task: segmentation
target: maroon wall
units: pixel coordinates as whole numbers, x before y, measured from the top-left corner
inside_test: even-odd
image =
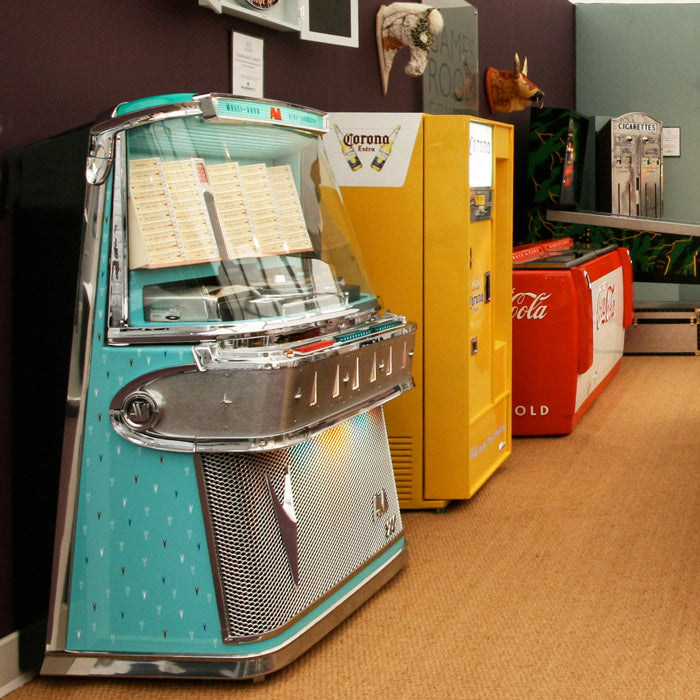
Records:
[[[389,95],[382,96],[374,36],[374,19],[380,0],[360,0],[360,48],[354,49],[301,41],[295,33],[274,31],[199,7],[196,0],[4,0],[0,6],[0,157],[7,151],[87,123],[120,101],[169,92],[230,91],[230,33],[233,29],[265,39],[265,96],[328,110],[345,111],[421,111],[421,81],[409,78],[402,71],[407,58],[399,55],[391,75]],[[574,9],[568,0],[471,0],[479,12],[479,57],[481,73],[489,66],[511,68],[514,51],[529,58],[530,76],[547,94],[546,105],[574,108]],[[28,541],[25,551],[11,551],[12,514],[8,496],[12,481],[10,421],[12,402],[7,390],[11,371],[7,352],[0,355],[0,483],[0,637],[29,623],[26,610],[35,609],[35,620],[45,616],[47,599],[21,600],[27,588],[21,580],[15,582],[15,602],[11,604],[13,563],[35,546]],[[10,269],[12,236],[6,216],[0,223],[0,341],[6,349],[12,341],[10,324],[11,308]],[[500,118],[516,125],[516,189],[524,178],[527,111]],[[40,512],[31,514],[40,521],[50,543],[54,516]],[[57,260],[56,265],[77,265],[75,260]],[[482,116],[489,116],[482,96]],[[44,565],[35,568],[43,579]],[[48,591],[48,581],[39,588]],[[46,558],[40,546],[38,556]]]
[[[196,0],[70,0],[60,3],[43,0],[24,0],[0,4],[0,149],[7,150],[92,121],[96,115],[122,101],[165,92],[230,91],[230,30],[234,30],[265,38],[265,90],[268,97],[300,103],[326,110],[411,111],[421,110],[420,81],[406,77],[401,70],[406,57],[398,57],[391,75],[389,95],[382,96],[374,38],[374,17],[381,1],[360,0],[360,48],[354,49],[302,41],[296,33],[275,31],[199,7]],[[487,67],[510,68],[514,51],[529,57],[530,75],[547,93],[547,104],[561,107],[574,106],[574,10],[568,0],[472,0],[479,13],[479,54],[481,70]]]

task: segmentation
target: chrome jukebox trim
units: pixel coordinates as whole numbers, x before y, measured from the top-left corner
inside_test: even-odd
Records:
[[[74,321],[67,398],[63,448],[62,452],[51,589],[47,634],[47,648],[64,647],[67,633],[67,604],[69,588],[70,563],[75,515],[77,508],[77,493],[80,476],[81,450],[93,333],[95,318],[95,300],[102,233],[105,216],[105,199],[102,192],[102,187],[89,185],[86,192],[85,221],[77,293],[77,305]]]
[[[134,112],[120,117],[115,117],[96,124],[90,131],[90,142],[86,165],[86,179],[89,185],[102,185],[111,171],[115,147],[115,139],[118,133],[141,126],[169,119],[201,115],[201,108],[197,102],[185,102],[159,106],[156,112],[152,107]]]
[[[128,318],[128,277],[127,222],[126,218],[127,204],[127,192],[125,187],[126,149],[124,134],[120,133],[116,138],[114,166],[115,170],[113,189],[112,220],[110,254],[110,283],[108,287],[108,301],[109,315],[107,327],[123,326]]]
[[[264,344],[266,340],[286,332],[303,333],[317,329],[327,332],[331,330],[344,330],[356,324],[370,320],[378,309],[374,301],[366,307],[356,307],[339,309],[330,312],[275,319],[241,321],[233,323],[179,325],[170,327],[158,326],[152,327],[126,326],[107,328],[107,342],[111,345],[132,345],[159,343],[192,343],[207,339],[211,340],[231,338],[239,339],[241,345],[255,342]]]
[[[300,342],[267,352],[230,349],[213,342],[192,347],[196,365],[176,367],[147,374],[129,383],[116,394],[110,405],[110,419],[116,432],[134,444],[175,452],[270,450],[302,442],[328,428],[400,395],[414,386],[411,374],[416,326],[403,324],[385,332],[365,335],[359,340],[338,341],[332,338],[315,339],[310,343]]]

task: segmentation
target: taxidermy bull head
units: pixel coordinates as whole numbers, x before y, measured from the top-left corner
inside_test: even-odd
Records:
[[[434,42],[435,35],[443,29],[444,22],[439,10],[426,5],[409,2],[395,2],[387,6],[381,5],[376,16],[376,34],[383,93],[387,95],[389,75],[396,53],[406,45],[410,51],[410,59],[404,71],[412,77],[420,77],[426,68],[430,49]]]
[[[512,72],[499,70],[488,67],[485,78],[485,86],[490,109],[492,113],[507,113],[525,109],[537,102],[541,102],[546,94],[527,78],[527,57],[521,70],[519,57],[516,52],[514,59],[514,68]]]

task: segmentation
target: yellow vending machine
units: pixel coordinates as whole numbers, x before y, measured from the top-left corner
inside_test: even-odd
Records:
[[[464,115],[432,115],[416,113],[332,113],[326,147],[373,285],[387,309],[398,308],[419,322],[412,368],[416,389],[385,407],[390,447],[401,508],[444,508],[451,500],[470,499],[511,453],[511,335],[513,155],[513,126]]]

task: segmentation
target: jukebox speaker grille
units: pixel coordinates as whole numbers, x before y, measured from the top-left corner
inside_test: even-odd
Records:
[[[265,636],[288,625],[320,601],[381,551],[402,529],[382,409],[373,409],[296,446],[255,453],[205,453],[200,456],[201,481],[209,521],[207,525],[215,554],[214,577],[219,583],[221,611],[226,642]]]

